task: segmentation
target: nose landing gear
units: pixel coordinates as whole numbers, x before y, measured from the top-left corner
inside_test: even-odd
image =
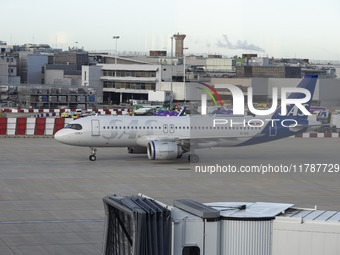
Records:
[[[90,148],[91,150],[91,155],[89,157],[90,162],[91,161],[95,161],[96,159],[96,154],[97,148]]]

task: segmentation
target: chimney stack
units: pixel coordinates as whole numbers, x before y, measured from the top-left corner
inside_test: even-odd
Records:
[[[173,37],[174,37],[176,41],[175,52],[175,57],[183,57],[184,40],[186,36],[185,34],[181,34],[177,33],[178,34],[174,34]]]

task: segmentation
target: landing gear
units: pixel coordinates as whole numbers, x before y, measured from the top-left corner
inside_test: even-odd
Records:
[[[96,153],[97,149],[95,148],[90,148],[91,150],[91,155],[89,157],[90,162],[91,161],[95,161],[96,159]]]
[[[197,163],[199,160],[199,156],[196,154],[190,154],[188,157],[189,162],[192,163]]]

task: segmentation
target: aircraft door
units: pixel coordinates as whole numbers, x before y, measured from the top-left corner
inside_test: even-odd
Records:
[[[172,124],[169,125],[170,129],[170,133],[174,133],[175,129],[174,125]]]
[[[163,126],[163,131],[164,133],[168,133],[168,126],[169,125],[165,124]]]
[[[277,132],[277,125],[275,121],[271,121],[273,122],[269,123],[269,136],[276,136]]]
[[[99,120],[91,120],[91,126],[92,130],[91,128],[92,134],[91,132],[92,136],[99,136],[100,134],[100,124]]]

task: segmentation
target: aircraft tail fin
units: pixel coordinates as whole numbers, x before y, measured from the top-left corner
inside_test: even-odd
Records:
[[[186,112],[186,108],[185,106],[177,116],[180,117],[180,116],[184,116],[185,110]]]
[[[308,115],[302,112],[296,104],[289,104],[290,101],[304,101],[301,105],[302,109],[303,107],[309,112],[314,93],[317,79],[319,75],[306,75],[291,94],[287,97],[287,106],[283,105],[283,102],[281,102],[281,106],[275,111],[272,118],[279,119],[289,117],[289,118],[298,119],[307,119]],[[286,107],[286,113],[285,115],[281,115],[281,107]],[[307,101],[302,100],[307,97],[305,93],[305,92],[310,93],[310,99]],[[300,89],[305,89],[298,92],[296,92]],[[289,92],[289,90],[286,91]]]

